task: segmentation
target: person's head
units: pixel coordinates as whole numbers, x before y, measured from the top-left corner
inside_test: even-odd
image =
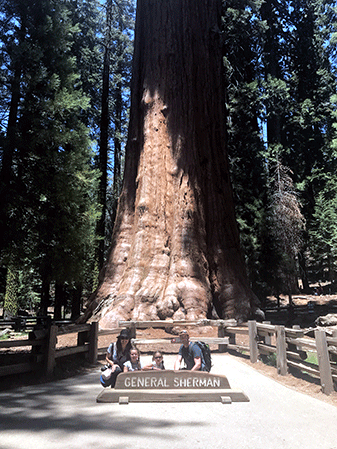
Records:
[[[129,331],[126,329],[122,329],[122,330],[117,338],[117,347],[123,349],[123,350],[128,346],[126,345],[131,344],[130,342],[130,338]]]
[[[134,347],[133,346],[130,350],[130,355],[131,363],[135,363],[139,361],[139,358],[140,354],[138,349]]]
[[[160,351],[156,351],[153,355],[152,359],[154,360],[152,361],[155,361],[157,365],[161,365],[159,364],[163,361],[163,357],[161,352]]]
[[[184,346],[188,346],[189,342],[189,335],[187,331],[186,330],[182,330],[179,335],[180,337],[180,339]]]

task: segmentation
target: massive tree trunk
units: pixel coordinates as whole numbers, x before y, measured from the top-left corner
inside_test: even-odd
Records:
[[[220,317],[246,319],[255,307],[255,297],[248,284],[243,260],[240,251],[225,145],[225,130],[223,102],[220,20],[221,0],[138,0],[135,39],[134,67],[129,132],[123,190],[120,198],[110,251],[105,268],[101,274],[100,284],[84,316],[86,320],[93,311],[100,319],[101,327],[114,327],[120,320],[196,319],[209,317],[214,306]]]

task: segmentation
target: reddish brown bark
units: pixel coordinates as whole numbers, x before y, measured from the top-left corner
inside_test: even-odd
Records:
[[[219,27],[221,0],[138,0],[135,41],[134,70],[131,111],[123,191],[120,199],[110,252],[99,286],[86,313],[86,319],[95,308],[102,327],[114,327],[119,320],[183,319],[206,318],[214,305],[220,317],[248,318],[256,298],[249,288],[240,251],[225,145],[220,27]]]

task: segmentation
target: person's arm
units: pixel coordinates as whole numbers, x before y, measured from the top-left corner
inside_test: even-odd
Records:
[[[109,347],[106,356],[106,360],[107,364],[111,367],[113,371],[116,369],[116,365],[113,360],[113,354],[114,348],[113,344],[110,346]]]
[[[202,361],[201,363],[201,358],[199,357],[195,357],[194,359],[194,363],[195,363],[191,370],[192,371],[200,370],[201,369]]]
[[[179,370],[180,368],[181,363],[182,359],[182,355],[178,354],[174,365],[174,370]]]
[[[160,370],[160,368],[158,368],[154,365],[153,364],[149,364],[149,365],[142,366],[142,368],[140,368],[144,371],[151,370]]]
[[[113,347],[109,346],[108,350],[106,354],[106,361],[108,365],[112,367],[114,366],[113,357]]]
[[[202,355],[201,350],[196,344],[193,344],[192,346],[192,350],[194,361],[194,365],[191,370],[192,371],[201,370],[202,363],[201,358]]]
[[[129,370],[128,365],[127,367],[127,362],[125,362],[124,365],[123,372],[128,372]]]
[[[146,365],[142,367],[143,372],[144,371],[151,370],[153,369],[153,365],[151,363],[150,365]]]

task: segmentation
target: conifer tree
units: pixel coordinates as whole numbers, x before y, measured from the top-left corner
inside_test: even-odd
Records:
[[[278,264],[278,274],[281,290],[289,295],[289,303],[292,304],[292,292],[297,290],[297,275],[296,258],[302,246],[302,233],[304,229],[305,221],[300,209],[300,205],[294,188],[290,170],[282,165],[277,158],[272,178],[271,207],[272,234],[274,238],[279,259]]]
[[[103,267],[106,249],[109,244],[115,219],[118,199],[121,192],[122,180],[122,145],[126,140],[126,133],[127,113],[129,102],[129,86],[131,75],[131,61],[132,49],[130,33],[133,27],[133,3],[129,0],[117,1],[107,0],[105,4],[105,25],[102,45],[104,54],[102,76],[101,107],[98,164],[100,172],[99,202],[103,211],[97,225],[97,233],[100,239],[97,250],[98,269]],[[111,165],[113,169],[113,177],[112,186],[109,188],[108,175]],[[111,162],[113,151],[113,161]]]
[[[95,205],[95,173],[91,166],[90,143],[86,127],[82,120],[82,113],[89,102],[81,90],[75,62],[71,52],[73,37],[76,31],[70,20],[67,2],[56,2],[52,0],[40,0],[28,5],[24,17],[17,15],[16,20],[25,22],[25,38],[20,51],[24,57],[20,60],[22,71],[20,82],[20,100],[17,117],[16,145],[11,168],[13,174],[11,204],[10,238],[8,252],[14,254],[18,269],[24,259],[29,259],[31,264],[40,274],[42,285],[42,308],[45,313],[49,302],[49,286],[51,282],[72,284],[83,277],[86,262],[90,257],[90,248],[93,243],[93,226],[97,216],[97,209]]]
[[[6,290],[4,298],[3,311],[3,316],[8,319],[17,315],[18,307],[18,271],[15,264],[9,264],[7,269]]]
[[[260,115],[263,107],[260,84],[261,73],[262,69],[259,56],[264,32],[264,24],[258,20],[260,7],[260,1],[225,1],[223,5],[222,21],[223,33],[223,49],[224,55],[227,114],[227,138],[231,177],[233,181],[234,197],[237,219],[240,231],[240,240],[245,256],[249,277],[255,292],[262,293],[262,275],[263,269],[260,258],[261,248],[261,231],[266,203],[266,172]]]

